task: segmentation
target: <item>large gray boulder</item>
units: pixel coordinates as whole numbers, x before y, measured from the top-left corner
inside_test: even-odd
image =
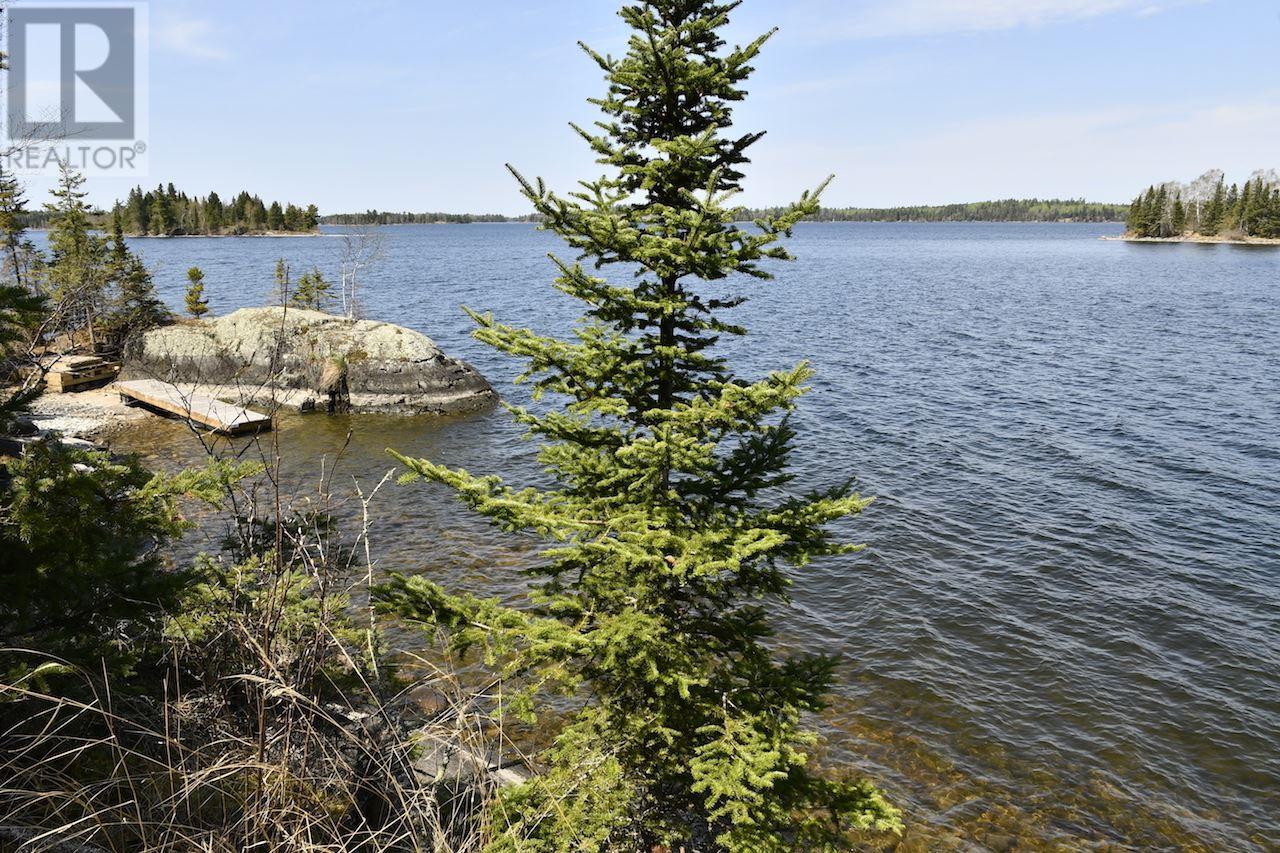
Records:
[[[353,411],[458,413],[478,409],[496,401],[495,392],[481,374],[465,362],[447,357],[430,338],[406,328],[372,320],[355,320],[304,309],[271,307],[240,310],[211,320],[189,320],[148,331],[128,349],[122,373],[123,378],[154,378],[189,386],[203,386],[215,396],[237,397],[246,402],[272,401],[305,409],[319,397],[322,409],[327,389],[321,387],[322,376],[338,365],[344,368]]]

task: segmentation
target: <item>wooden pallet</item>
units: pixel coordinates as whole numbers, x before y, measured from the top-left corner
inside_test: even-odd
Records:
[[[116,383],[113,387],[125,398],[162,412],[172,414],[224,434],[234,435],[272,429],[272,420],[269,416],[206,396],[194,393],[187,394],[172,384],[154,380],[130,380]]]
[[[44,380],[47,390],[58,393],[63,393],[95,384],[102,384],[114,378],[120,371],[120,364],[93,356],[62,356],[49,363],[44,373]]]

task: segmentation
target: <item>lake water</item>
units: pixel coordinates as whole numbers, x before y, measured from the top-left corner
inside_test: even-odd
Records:
[[[777,282],[740,284],[752,299],[736,313],[753,335],[728,347],[743,375],[754,376],[808,358],[818,373],[798,417],[800,481],[819,485],[852,476],[879,501],[844,531],[870,548],[858,556],[822,561],[800,573],[784,636],[788,646],[843,652],[842,687],[829,715],[829,761],[853,764],[879,780],[908,814],[907,849],[1250,849],[1280,848],[1280,249],[1103,242],[1119,226],[1007,224],[811,224],[799,228]],[[386,257],[368,276],[368,315],[413,327],[477,366],[508,397],[517,366],[470,339],[462,302],[548,333],[565,330],[578,307],[549,287],[555,238],[524,225],[386,227]],[[461,418],[293,417],[280,430],[299,482],[314,481],[352,427],[355,437],[338,471],[372,484],[390,465],[385,446],[465,467],[537,479],[533,449],[501,410]],[[383,567],[429,573],[451,584],[518,600],[518,569],[536,559],[536,542],[494,534],[440,488],[418,485],[383,489],[374,536]],[[264,303],[277,256],[336,277],[337,238],[137,240],[167,302],[180,307],[187,266],[200,265],[214,312]],[[177,424],[150,421],[121,440],[159,460],[192,453],[190,437]]]

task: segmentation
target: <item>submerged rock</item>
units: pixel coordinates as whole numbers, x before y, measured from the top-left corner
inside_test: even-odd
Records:
[[[303,408],[329,396],[323,381],[339,366],[345,376],[351,410],[364,412],[457,413],[483,408],[498,398],[482,375],[465,362],[447,357],[430,338],[404,327],[370,320],[355,320],[304,309],[272,307],[240,310],[211,320],[190,320],[151,330],[129,348],[122,373],[123,378],[149,378],[204,387],[215,396],[234,395],[247,402],[273,402]]]

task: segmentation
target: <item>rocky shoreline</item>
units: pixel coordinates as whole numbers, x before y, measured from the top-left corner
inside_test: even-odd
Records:
[[[121,379],[145,378],[200,387],[201,393],[242,403],[279,404],[303,411],[324,407],[340,392],[346,410],[354,412],[457,414],[483,409],[497,401],[496,393],[482,375],[466,362],[446,356],[430,338],[407,328],[384,322],[351,319],[306,309],[273,307],[244,309],[210,320],[184,321],[148,331],[127,353]]]
[[[40,433],[58,433],[65,437],[87,440],[100,443],[112,432],[120,426],[143,419],[150,415],[144,410],[128,406],[120,400],[119,393],[108,387],[63,393],[45,392],[30,404],[26,418]]]
[[[468,363],[446,356],[431,339],[415,331],[389,323],[352,319],[299,308],[247,308],[211,320],[187,320],[150,330],[126,349],[120,379],[155,379],[175,385],[183,394],[196,394],[272,411],[289,410],[302,412],[332,410],[336,400],[339,412],[459,415],[487,408],[499,398],[485,378]],[[32,402],[28,418],[34,431],[99,442],[117,427],[149,416],[146,410],[126,405],[114,389],[109,386],[65,393],[46,392]]]
[[[1111,236],[1104,236],[1099,239],[1106,241],[1138,242],[1147,243],[1190,243],[1236,245],[1265,246],[1273,246],[1280,245],[1280,238],[1251,237],[1208,236],[1196,234],[1173,237],[1140,237],[1127,235]]]

